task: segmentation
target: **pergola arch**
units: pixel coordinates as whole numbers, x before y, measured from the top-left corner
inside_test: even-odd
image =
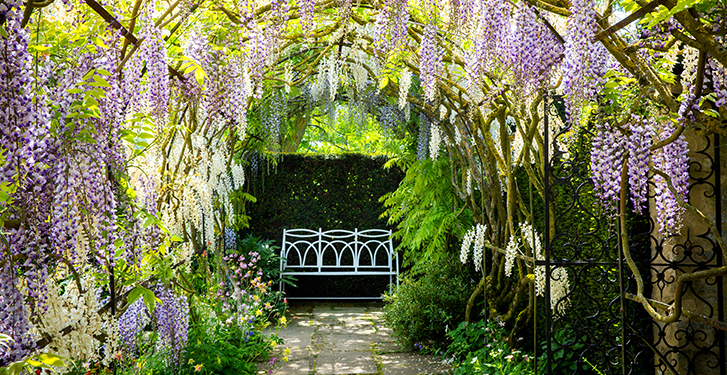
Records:
[[[724,4],[670,0],[628,3],[633,14],[622,22],[612,24],[613,2],[596,9],[595,2],[543,0],[508,2],[463,0],[411,2],[398,0],[352,2],[347,0],[253,3],[179,1],[156,9],[153,1],[137,0],[130,9],[111,9],[119,4],[102,5],[94,0],[85,0],[86,5],[67,5],[73,25],[43,11],[47,6],[64,7],[51,1],[13,2],[14,18],[0,20],[13,39],[3,39],[4,46],[33,45],[34,58],[27,48],[17,54],[58,75],[48,82],[49,90],[72,98],[58,111],[61,121],[33,124],[55,130],[69,124],[112,131],[104,142],[117,146],[123,136],[132,146],[120,180],[138,188],[145,181],[158,188],[149,196],[158,215],[141,218],[164,223],[168,230],[186,241],[176,247],[195,252],[222,248],[220,237],[226,227],[244,224],[245,216],[231,202],[251,198],[235,194],[244,181],[244,152],[254,147],[255,126],[246,122],[265,105],[267,94],[321,79],[324,60],[362,68],[380,93],[393,101],[401,96],[399,73],[403,68],[422,78],[422,95],[405,92],[405,101],[432,120],[442,132],[453,171],[452,186],[489,239],[492,258],[480,262],[497,266],[484,271],[479,290],[488,289],[491,312],[521,327],[534,314],[530,304],[521,303],[526,288],[540,279],[532,260],[538,257],[535,246],[524,246],[525,255],[517,257],[517,280],[504,277],[503,250],[522,230],[520,225],[534,220],[516,183],[516,171],[524,169],[537,195],[546,196],[549,129],[543,126],[554,91],[563,88],[568,125],[574,129],[598,126],[598,138],[630,140],[647,118],[657,127],[646,152],[687,152],[682,133],[725,134],[725,65],[727,61],[720,17]],[[727,244],[712,219],[683,200],[674,198],[672,206],[692,212],[708,227],[727,264]],[[39,229],[50,214],[44,211],[33,218],[21,210],[13,211],[3,226],[14,230]],[[80,102],[88,87],[107,87],[109,92],[93,92],[99,112],[80,119],[70,112],[72,101]],[[657,312],[639,289],[635,298],[656,321],[670,323],[679,318],[681,307],[679,297],[665,313]],[[670,64],[653,57],[656,52],[675,53],[691,64],[682,78],[670,77]],[[648,169],[643,179],[663,179],[662,193],[681,197],[676,175]],[[44,23],[53,24],[55,36],[89,39],[72,45],[77,56],[69,56],[55,40],[44,40]],[[629,183],[623,177],[619,186],[607,186],[618,198],[624,237]],[[722,265],[707,273],[698,270],[678,279],[680,283],[725,275],[727,269]],[[27,88],[11,91],[37,106],[45,106],[44,92],[34,93],[27,80]],[[638,28],[658,35],[632,36],[621,29],[636,18],[655,23]],[[610,171],[628,175],[629,152],[615,156]],[[28,64],[12,64],[13,54],[5,54],[2,67],[31,75]],[[99,171],[98,178],[110,183],[104,199],[122,185]],[[618,66],[606,74],[602,59],[607,51]],[[28,21],[38,19],[35,42],[31,41]],[[7,94],[0,107],[20,106]],[[620,251],[629,257],[628,238],[622,238]],[[144,95],[128,97],[127,83]],[[190,19],[204,25],[193,32],[188,29]],[[632,261],[627,264],[637,279],[642,278]],[[72,156],[98,151],[72,149]],[[477,26],[479,17],[494,23]],[[21,124],[9,117],[8,128]],[[485,10],[503,18],[482,16]],[[549,118],[560,122],[560,114]]]

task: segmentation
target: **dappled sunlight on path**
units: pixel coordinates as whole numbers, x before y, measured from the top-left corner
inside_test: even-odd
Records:
[[[272,355],[276,360],[274,364],[269,363],[258,365],[262,374],[295,375],[312,375],[372,374],[395,375],[445,374],[450,372],[450,366],[442,364],[442,357],[437,357],[407,352],[400,347],[391,335],[391,330],[384,326],[380,303],[312,303],[292,305],[287,317],[289,325],[278,334],[284,341],[284,345],[278,346]],[[289,350],[288,363],[277,360],[285,356],[286,350]]]

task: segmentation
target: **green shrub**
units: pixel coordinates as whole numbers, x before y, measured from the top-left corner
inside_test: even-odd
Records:
[[[187,355],[189,360],[185,363],[191,367],[188,371],[192,373],[195,366],[201,364],[207,374],[256,374],[257,370],[254,362],[268,359],[267,355],[271,349],[271,339],[264,336],[258,331],[251,331],[245,332],[235,329],[235,324],[223,328],[215,341],[204,340],[205,334],[198,336],[199,332],[191,332]]]
[[[414,344],[437,347],[445,347],[447,342],[446,331],[454,327],[464,319],[466,302],[475,286],[465,266],[452,256],[444,256],[421,267],[421,275],[418,279],[409,274],[402,277],[400,287],[391,294],[385,294],[384,319],[403,348],[413,348]]]
[[[533,374],[533,363],[531,357],[512,347],[508,342],[508,332],[503,328],[504,324],[492,320],[488,322],[482,321],[470,324],[463,323],[447,335],[453,340],[447,350],[447,354],[454,356],[454,374],[458,375]]]

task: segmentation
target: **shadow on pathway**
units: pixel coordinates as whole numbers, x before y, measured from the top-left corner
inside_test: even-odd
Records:
[[[324,375],[361,374],[394,375],[446,374],[450,372],[450,366],[442,364],[442,358],[408,352],[399,347],[391,335],[391,330],[384,326],[381,309],[382,303],[312,303],[291,305],[287,318],[289,324],[278,334],[284,341],[284,345],[278,346],[271,357],[283,358],[286,348],[290,350],[288,363],[278,361],[273,364],[259,364],[260,374],[295,375]]]

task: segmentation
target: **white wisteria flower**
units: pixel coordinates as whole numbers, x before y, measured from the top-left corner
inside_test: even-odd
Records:
[[[464,236],[460,253],[460,260],[463,264],[467,262],[470,248],[473,248],[473,261],[476,269],[478,272],[481,268],[483,254],[484,252],[486,225],[477,224],[467,232]]]
[[[515,258],[517,257],[518,252],[519,242],[518,238],[514,236],[510,236],[510,240],[509,241],[506,249],[505,260],[505,273],[508,278],[512,275],[512,269],[514,265]]]

